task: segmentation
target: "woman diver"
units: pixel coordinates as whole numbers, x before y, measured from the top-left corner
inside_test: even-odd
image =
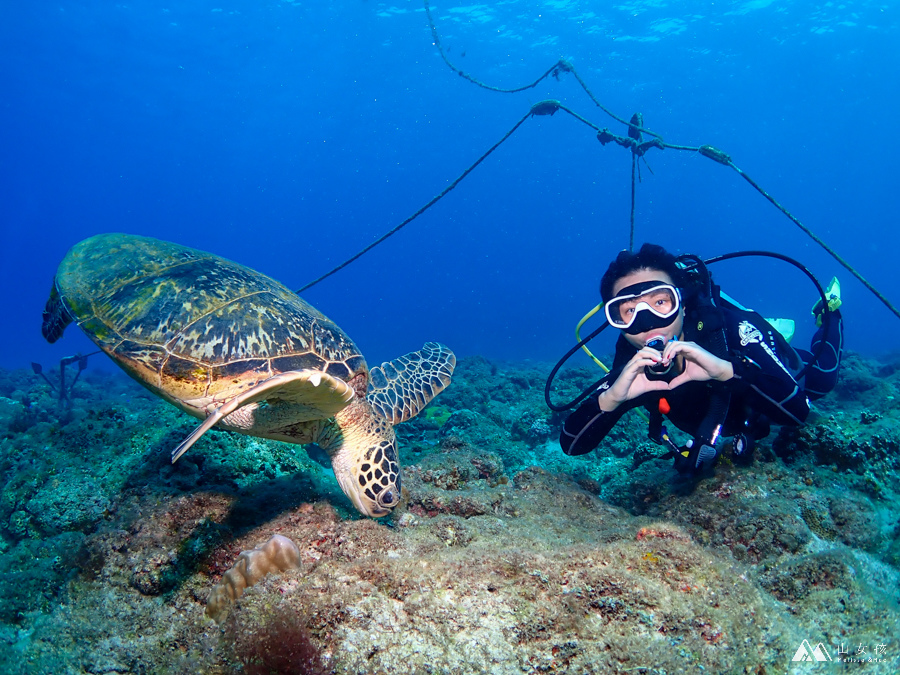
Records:
[[[612,369],[565,422],[560,440],[563,451],[569,455],[585,454],[595,448],[627,410],[643,405],[650,414],[650,438],[670,444],[677,471],[696,474],[712,467],[720,454],[717,441],[723,436],[734,436],[734,455],[736,460],[750,460],[754,441],[769,435],[769,422],[800,426],[809,414],[809,399],[816,399],[834,389],[843,346],[839,288],[834,280],[826,293],[827,308],[820,298],[813,310],[819,325],[809,352],[792,348],[776,329],[760,315],[721,298],[701,260],[687,266],[659,246],[645,243],[638,253],[622,251],[603,276],[600,288],[608,323],[620,331]],[[663,415],[693,439],[683,447],[676,447],[662,428]]]

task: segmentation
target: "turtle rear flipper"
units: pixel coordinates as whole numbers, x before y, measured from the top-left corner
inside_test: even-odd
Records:
[[[172,453],[172,463],[176,462],[202,435],[216,424],[240,408],[249,404],[264,401],[270,404],[285,403],[294,405],[294,418],[298,417],[296,408],[304,407],[314,413],[309,419],[328,418],[345,408],[355,395],[353,388],[344,381],[317,370],[305,369],[305,370],[285,372],[267,379],[214,410]]]
[[[54,283],[53,287],[42,314],[42,334],[49,343],[54,343],[61,337],[65,329],[73,320],[67,308]]]
[[[369,373],[371,389],[366,398],[378,414],[395,424],[409,420],[417,414],[438,394],[449,385],[456,363],[455,355],[448,347],[436,342],[427,342],[420,351],[410,353],[371,369]]]

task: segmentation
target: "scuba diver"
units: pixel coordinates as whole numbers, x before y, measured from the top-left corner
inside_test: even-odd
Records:
[[[650,438],[668,445],[678,473],[698,474],[712,468],[720,454],[719,437],[731,435],[734,460],[750,462],[755,442],[770,433],[770,424],[801,425],[809,414],[809,399],[818,399],[833,389],[836,384],[843,342],[839,284],[835,278],[812,310],[819,326],[809,352],[792,348],[784,337],[760,314],[744,308],[718,291],[702,261],[692,255],[677,258],[658,245],[644,244],[638,253],[622,251],[602,277],[600,289],[608,324],[620,330],[612,369],[565,422],[559,441],[566,455],[579,455],[594,450],[626,411],[642,405],[650,413]],[[693,438],[683,447],[676,446],[663,428],[663,416]]]

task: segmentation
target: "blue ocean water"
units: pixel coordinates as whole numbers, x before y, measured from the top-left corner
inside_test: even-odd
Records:
[[[241,1],[4,3],[0,25],[0,303],[0,367],[26,367],[31,360],[47,363],[94,346],[74,328],[52,347],[40,336],[40,317],[56,266],[72,244],[99,232],[120,231],[163,238],[235,259],[297,289],[341,262],[425,204],[499,139],[537,100],[556,98],[600,126],[626,133],[589,100],[570,74],[519,94],[501,94],[478,88],[449,70],[434,45],[422,3]],[[894,161],[900,141],[890,128],[900,101],[899,9],[895,3],[749,0],[694,3],[651,0],[613,4],[557,0],[433,6],[435,22],[451,61],[487,84],[509,88],[532,82],[561,56],[570,59],[599,100],[625,119],[640,110],[647,125],[673,144],[717,146],[898,304],[894,244],[899,198]],[[375,364],[439,339],[461,355],[554,360],[573,342],[573,324],[598,301],[597,283],[610,258],[629,244],[630,154],[598,143],[592,130],[565,114],[532,118],[441,202],[388,241],[304,296],[343,327]],[[667,150],[650,152],[637,190],[637,239],[704,256],[758,247],[797,256],[824,282],[836,273],[843,281],[848,347],[870,354],[899,348],[898,319],[822,250],[732,171],[698,155]],[[801,341],[808,339],[814,290],[800,275],[778,262],[720,264],[716,276],[730,294],[768,315],[798,318]]]

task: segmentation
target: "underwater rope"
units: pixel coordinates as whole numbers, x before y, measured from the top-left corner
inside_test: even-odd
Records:
[[[533,113],[530,111],[524,116],[497,142],[442,191],[413,214],[392,229],[345,261],[330,271],[307,284],[296,292],[299,294],[339,271],[350,264],[373,248],[381,243],[407,225],[433,205],[453,189],[472,171],[517,130]]]
[[[605,113],[622,124],[629,124],[600,103],[575,70],[571,62],[562,58],[532,83],[511,89],[506,89],[492,86],[481,81],[455,66],[446,55],[431,13],[431,9],[428,0],[424,0],[424,5],[435,46],[437,47],[442,58],[446,65],[460,76],[474,84],[485,89],[501,93],[517,93],[534,87],[550,75],[559,80],[560,74],[568,72],[574,76],[590,99]],[[635,127],[639,131],[661,139],[660,135],[642,127]]]
[[[631,171],[631,202],[630,217],[629,252],[633,252],[634,248],[635,220],[636,202],[636,194],[635,175],[637,163],[637,155],[632,152]]]
[[[900,311],[878,290],[841,256],[763,189],[749,176],[729,159],[728,164],[733,169],[795,224],[834,258],[840,264],[846,269],[881,301],[893,314],[900,318]]]
[[[629,123],[613,113],[599,102],[569,60],[561,59],[542,76],[529,85],[515,89],[507,90],[487,85],[455,66],[449,59],[444,50],[432,16],[428,0],[423,0],[433,38],[443,60],[452,70],[469,81],[483,88],[503,93],[510,93],[531,88],[551,74],[558,80],[560,73],[571,73],[588,96],[598,107],[615,120],[629,127],[629,135],[644,133],[654,136],[657,142],[652,141],[647,144],[631,144],[627,141],[636,141],[634,137],[627,139],[614,135],[605,130],[598,133],[598,139],[604,145],[611,140],[625,147],[631,147],[633,153],[632,162],[632,218],[629,250],[633,250],[634,218],[634,170],[635,154],[641,155],[650,147],[667,148],[695,152],[733,169],[804,232],[825,250],[868,289],[896,316],[900,319],[900,311],[879,291],[833,249],[793,215],[734,163],[728,154],[712,146],[704,145],[698,147],[680,146],[662,142],[662,136],[643,127],[642,120],[637,113]],[[563,106],[559,106],[576,117],[590,124],[585,120]],[[603,133],[606,138],[599,138]]]
[[[569,60],[561,59],[532,83],[511,89],[495,87],[482,82],[456,66],[447,57],[432,17],[428,0],[423,0],[434,43],[446,65],[454,72],[477,86],[500,93],[516,93],[532,88],[550,75],[559,80],[560,74],[571,73],[588,96],[600,109],[615,120],[628,127],[628,136],[621,136],[598,126],[556,100],[546,100],[536,103],[503,137],[484,153],[446,188],[406,219],[332,270],[310,282],[296,292],[301,293],[344,268],[406,226],[447,194],[517,130],[529,117],[551,115],[561,109],[596,131],[598,141],[604,146],[611,142],[630,150],[632,154],[632,194],[629,250],[633,250],[634,242],[635,207],[635,171],[638,159],[652,148],[677,150],[697,153],[734,170],[771,203],[827,252],[867,288],[899,319],[900,311],[879,291],[833,249],[792,214],[733,162],[729,154],[710,145],[690,146],[665,143],[661,135],[644,127],[642,117],[637,112],[629,122],[616,115],[599,102]],[[641,134],[652,136],[650,141],[641,141]]]

